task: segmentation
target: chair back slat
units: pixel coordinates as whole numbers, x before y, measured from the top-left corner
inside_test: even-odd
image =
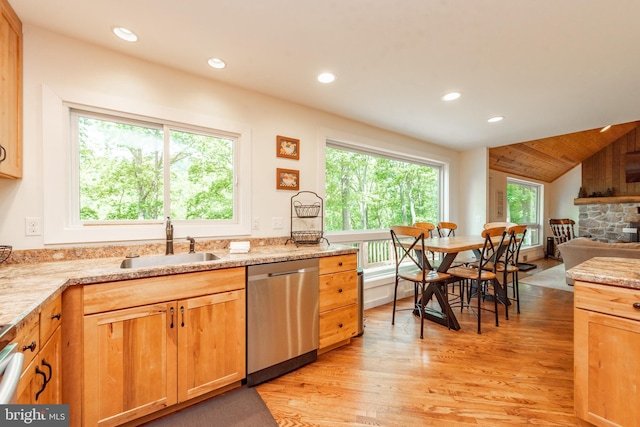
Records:
[[[438,233],[439,237],[444,237],[455,236],[455,232],[457,229],[457,224],[452,222],[439,222],[437,228]]]
[[[574,231],[574,227],[575,221],[567,218],[561,219],[549,219],[549,223],[555,240],[557,244],[563,243],[574,238],[575,236]]]
[[[415,222],[413,226],[419,228],[423,229],[426,233],[425,237],[429,238],[433,237],[433,229],[434,231],[436,227],[433,223],[425,222]]]

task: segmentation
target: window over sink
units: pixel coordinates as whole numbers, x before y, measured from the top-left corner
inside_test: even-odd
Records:
[[[44,244],[160,239],[164,237],[164,222],[169,215],[176,228],[176,237],[250,235],[250,214],[248,201],[251,188],[251,146],[249,126],[198,113],[173,109],[132,99],[114,99],[104,95],[43,86],[43,132],[45,193]]]

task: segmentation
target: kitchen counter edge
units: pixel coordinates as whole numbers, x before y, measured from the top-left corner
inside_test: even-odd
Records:
[[[2,297],[0,304],[0,349],[13,340],[17,331],[39,313],[41,309],[71,286],[97,284],[117,281],[214,270],[244,266],[357,253],[357,248],[347,246],[319,244],[299,247],[289,246],[276,246],[253,248],[247,254],[230,254],[228,250],[211,251],[220,259],[210,261],[162,266],[161,267],[124,269],[120,267],[123,257],[37,263],[24,265],[8,265],[0,269],[0,290]]]

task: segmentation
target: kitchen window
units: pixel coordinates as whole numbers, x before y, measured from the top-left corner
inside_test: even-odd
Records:
[[[326,207],[325,219],[327,231],[371,230],[384,229],[388,230],[390,226],[399,224],[410,225],[418,221],[437,223],[441,215],[441,167],[428,161],[394,155],[361,150],[328,142],[326,149],[325,167],[326,183]]]
[[[162,220],[169,216],[174,220],[207,220],[230,221],[234,219],[234,165],[236,138],[213,131],[179,128],[173,125],[135,120],[76,110],[72,110],[71,118],[73,133],[72,145],[78,152],[78,184],[77,214],[80,222],[84,224],[130,221]]]
[[[370,271],[376,270],[383,275],[393,263],[393,252],[389,232],[390,225],[410,225],[419,221],[437,223],[442,218],[443,206],[443,165],[427,159],[403,155],[399,153],[390,153],[334,141],[327,141],[325,153],[326,198],[325,205],[325,226],[333,241],[359,246],[359,266]]]
[[[165,238],[164,223],[169,215],[174,226],[174,239],[219,237],[251,235],[250,195],[251,191],[251,142],[249,126],[208,115],[130,99],[124,100],[96,94],[43,86],[42,100],[44,116],[43,129],[44,211],[44,244],[50,244],[160,240]]]

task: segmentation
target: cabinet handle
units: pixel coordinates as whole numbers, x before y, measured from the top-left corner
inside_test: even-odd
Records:
[[[636,309],[640,309],[640,302],[637,302],[633,304],[633,307]]]
[[[340,328],[344,327],[343,326],[343,323],[339,323],[338,326]]]
[[[31,344],[27,346],[28,345],[23,346],[22,351],[31,350],[31,352],[34,352],[36,348],[37,345],[35,341],[31,341],[33,342]]]
[[[172,306],[170,309],[171,320],[170,327],[171,329],[174,328],[174,309]]]
[[[51,316],[52,321],[54,319],[60,320],[61,318],[61,312],[58,313]]]
[[[43,383],[42,388],[36,393],[35,397],[35,401],[38,401],[39,395],[45,390],[47,383],[46,376],[44,372],[43,372],[36,366],[35,370],[37,375],[42,375],[44,380]]]
[[[343,265],[343,262],[339,262],[338,265],[340,267],[344,266]]]
[[[0,145],[0,163],[6,159],[6,149]]]
[[[47,363],[45,359],[43,357],[42,361],[42,365],[43,365],[48,368],[49,372],[49,378],[47,379],[45,374],[45,384],[49,382],[51,380],[52,376],[52,368],[51,364]]]
[[[182,306],[180,307],[181,313],[181,319],[182,317],[181,323],[181,327],[184,327],[185,326],[184,321],[184,306]]]
[[[342,287],[341,289],[340,287],[338,290],[339,293],[342,293],[343,291]]]

